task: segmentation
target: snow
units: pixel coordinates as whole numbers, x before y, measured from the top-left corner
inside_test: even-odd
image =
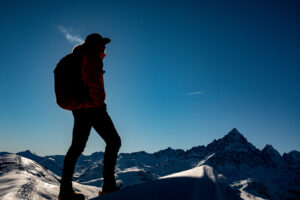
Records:
[[[200,161],[197,165],[197,166],[201,166],[202,165],[208,160],[216,154],[214,153],[208,156],[204,159]]]
[[[230,186],[240,188],[239,191],[240,189],[240,197],[244,200],[264,200],[263,198],[257,197],[253,195],[246,191],[245,190],[252,181],[249,177],[249,179],[247,179],[236,182]]]
[[[89,186],[85,186],[77,183],[73,183],[75,190],[84,194],[87,198],[96,200],[105,199],[113,200],[114,199],[126,199],[130,200],[141,199],[149,200],[162,199],[170,199],[174,200],[179,199],[209,199],[214,200],[225,199],[239,199],[238,194],[234,191],[221,179],[215,173],[213,169],[209,166],[203,165],[192,169],[162,177],[154,181],[144,184],[127,187],[117,192],[100,197],[96,197],[100,189],[100,188]],[[0,165],[1,169],[0,176],[0,199],[7,200],[33,200],[56,199],[59,191],[59,177],[31,160],[23,157],[11,154],[1,157],[0,158]],[[144,171],[135,167],[125,169],[124,174]]]
[[[35,162],[29,159],[14,154],[10,154],[5,156],[0,157],[0,199],[7,200],[37,200],[56,199],[58,195],[60,182],[58,181],[60,178],[48,170],[39,165]],[[75,190],[79,191],[83,191],[87,198],[96,197],[100,190],[100,188],[89,186],[82,185],[77,183],[73,183]]]
[[[130,167],[132,168],[127,168],[122,171],[125,172],[132,172],[145,171],[136,167]]]
[[[213,169],[209,166],[204,165],[192,169],[177,173],[162,177],[160,179],[152,181],[148,183],[125,188],[117,192],[105,195],[104,196],[92,199],[90,200],[115,200],[119,199],[126,200],[170,200],[168,199],[177,200],[197,200],[201,199],[218,200],[240,199],[238,192],[233,190],[222,180],[216,175]]]

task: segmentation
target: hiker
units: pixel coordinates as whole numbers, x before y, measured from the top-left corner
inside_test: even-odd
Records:
[[[105,56],[106,45],[111,41],[109,38],[103,38],[100,34],[94,33],[87,36],[84,43],[78,46],[73,49],[73,54],[80,57],[80,70],[81,78],[84,88],[86,88],[86,94],[81,93],[81,100],[80,104],[75,104],[69,103],[69,108],[67,105],[64,109],[72,110],[74,121],[72,143],[65,157],[59,196],[58,199],[61,200],[70,199],[75,200],[84,199],[83,194],[75,193],[72,187],[72,179],[76,163],[78,158],[84,150],[87,141],[92,127],[95,129],[98,134],[102,137],[106,144],[104,156],[103,178],[102,193],[109,193],[119,189],[116,185],[114,173],[118,152],[121,145],[121,140],[106,109],[103,75],[105,72],[103,69],[103,60]],[[59,85],[57,86],[56,90],[59,90]],[[79,88],[74,88],[79,90]]]

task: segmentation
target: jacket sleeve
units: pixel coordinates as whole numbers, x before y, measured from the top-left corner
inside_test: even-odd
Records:
[[[82,71],[82,77],[84,85],[88,88],[89,95],[93,104],[97,105],[101,105],[104,103],[105,97],[104,85],[103,76],[103,64],[101,58],[94,54],[86,54],[83,56]]]

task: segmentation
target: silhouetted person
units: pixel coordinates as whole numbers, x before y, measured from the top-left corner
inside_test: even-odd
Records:
[[[103,177],[104,181],[102,187],[102,192],[107,193],[112,192],[118,189],[115,178],[114,173],[118,152],[121,145],[121,141],[112,121],[106,110],[104,85],[103,78],[103,63],[102,61],[106,54],[105,53],[106,46],[111,40],[108,38],[103,38],[100,34],[95,33],[87,36],[85,43],[82,44],[74,48],[73,53],[81,57],[81,76],[83,84],[87,90],[87,98],[83,98],[83,103],[77,108],[72,110],[74,118],[74,123],[72,143],[65,157],[60,189],[59,198],[60,200],[71,199],[73,200],[85,198],[82,194],[74,193],[72,186],[72,179],[76,163],[78,158],[84,150],[87,141],[92,127],[96,130],[96,131],[104,140],[106,144],[104,159]]]

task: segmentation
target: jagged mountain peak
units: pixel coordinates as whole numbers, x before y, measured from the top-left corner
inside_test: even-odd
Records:
[[[268,144],[263,148],[262,153],[265,154],[272,155],[277,157],[281,157],[280,153],[272,146],[273,145]]]
[[[215,140],[211,143],[207,145],[207,147],[208,151],[213,152],[233,151],[242,151],[246,152],[250,150],[254,150],[257,148],[250,143],[247,140],[236,128],[233,128],[231,131],[222,138],[217,140]]]
[[[176,155],[174,156],[178,155],[186,153],[185,152],[184,150],[180,149],[174,149],[170,147],[167,148],[163,150],[161,150],[153,154],[158,155]]]
[[[37,162],[43,159],[41,158],[43,157],[41,157],[34,153],[29,150],[25,150],[27,151],[23,151],[16,154],[18,155],[26,158],[28,158]]]
[[[29,154],[36,155],[36,154],[32,152],[28,149],[27,150],[19,152],[18,154],[27,154],[28,155]]]
[[[289,153],[284,153],[287,154],[291,155],[295,157],[299,157],[300,159],[300,152],[296,150],[292,150],[294,151],[290,151]]]
[[[228,139],[232,141],[241,140],[246,140],[246,138],[235,128],[233,128],[228,134],[223,137],[223,139]]]
[[[268,144],[262,149],[261,154],[264,160],[266,165],[270,167],[279,167],[279,165],[282,161],[282,156],[280,154],[272,145]]]
[[[15,154],[17,155],[25,157],[41,157],[39,156],[35,153],[29,150],[25,150],[27,151],[22,151]]]
[[[291,168],[293,168],[297,170],[300,175],[300,152],[295,150],[288,153],[284,153],[283,155],[283,158],[290,164]]]

